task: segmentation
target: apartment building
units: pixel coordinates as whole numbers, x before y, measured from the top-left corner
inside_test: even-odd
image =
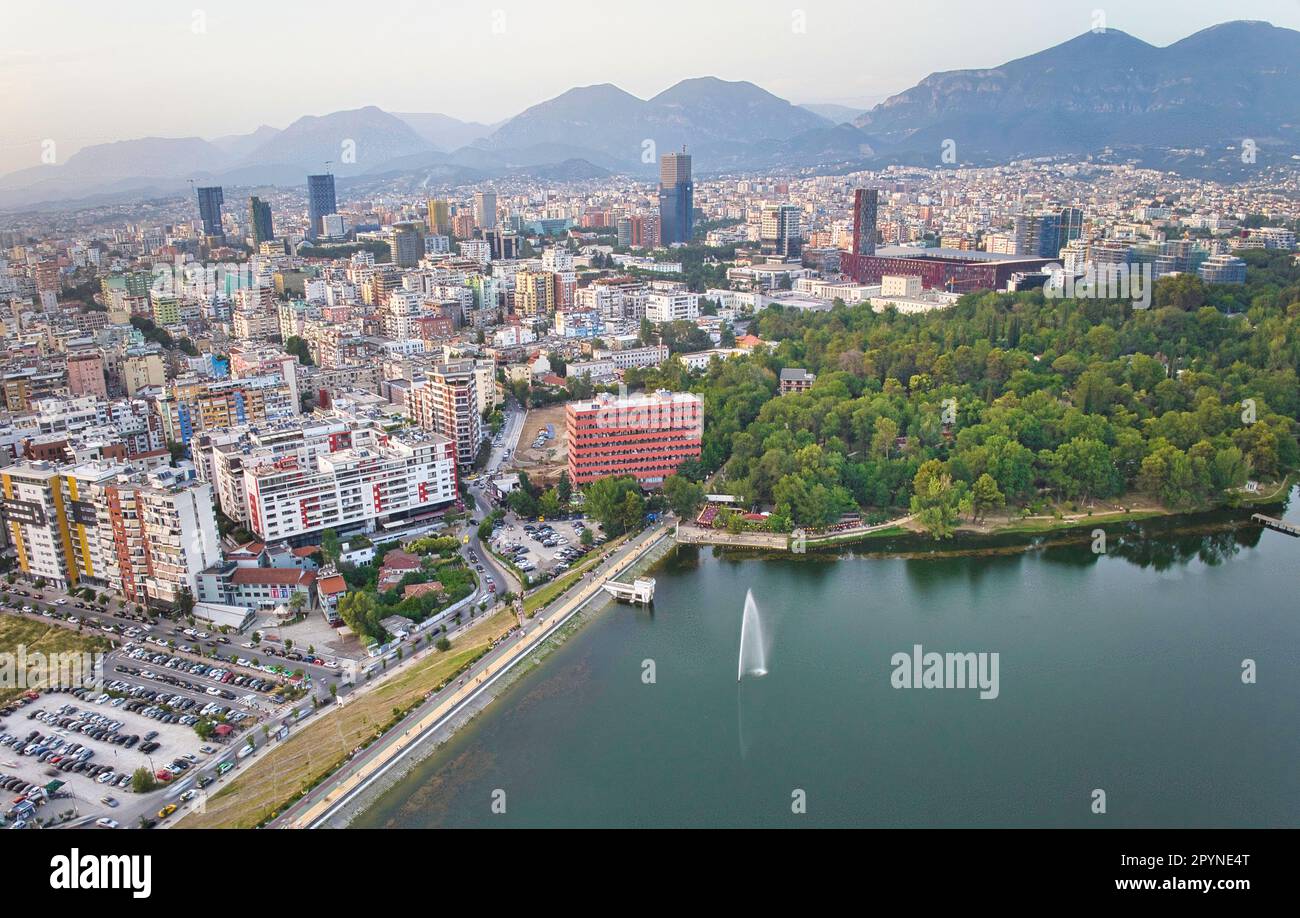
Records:
[[[0,474],[0,481],[3,485],[3,502],[0,506],[0,516],[8,529],[9,541],[14,546],[20,570],[31,578],[42,578],[64,590],[76,584],[77,578],[73,564],[73,548],[66,523],[67,511],[63,501],[63,486],[57,466],[53,464],[21,462],[5,468]]]
[[[408,409],[412,421],[425,430],[435,432],[454,442],[458,464],[464,469],[472,466],[483,437],[478,377],[475,362],[468,358],[434,365],[426,377],[414,380],[410,390]]]
[[[646,284],[629,277],[600,278],[589,285],[578,289],[575,294],[574,303],[578,309],[596,311],[602,318],[612,320],[631,320],[638,321],[645,316],[648,293]]]
[[[283,377],[276,375],[208,382],[193,378],[176,380],[155,403],[163,431],[168,441],[188,444],[194,434],[201,431],[225,428],[298,415],[300,408],[295,386],[291,386]]]
[[[659,366],[670,358],[670,349],[665,345],[652,345],[620,348],[610,350],[596,349],[593,353],[593,359],[611,361],[616,369],[623,370],[633,368]]]
[[[66,590],[83,582],[116,590],[131,602],[175,604],[185,592],[197,595],[197,574],[221,559],[210,485],[195,478],[193,468],[164,468],[144,473],[108,462],[69,466],[23,462],[5,469],[2,476],[5,497],[0,509],[18,553],[19,568],[31,578],[40,577]]]
[[[141,388],[163,386],[166,380],[165,366],[162,353],[154,351],[149,352],[128,352],[121,365],[122,383],[128,396],[133,396]]]
[[[120,514],[121,529],[139,528],[144,551],[142,570],[136,557],[123,557],[119,546],[117,564],[109,558],[108,581],[129,599],[175,604],[184,592],[196,597],[198,574],[222,559],[210,484],[195,480],[192,469],[163,468],[151,473],[140,483],[133,482],[104,486],[109,526],[116,532],[120,529],[115,514]],[[127,590],[124,573],[129,560],[135,595]],[[134,514],[131,509],[129,497],[134,499]]]
[[[383,431],[371,421],[335,415],[331,417],[314,416],[216,431],[198,436],[191,443],[191,452],[199,471],[199,477],[212,483],[222,513],[232,520],[247,524],[249,515],[243,472],[246,464],[257,465],[291,458],[302,466],[313,466],[318,455],[359,446],[375,446]]]
[[[327,528],[345,532],[373,531],[388,521],[410,518],[451,503],[457,499],[455,444],[447,437],[422,431],[405,431],[369,445],[318,454],[305,462],[295,456],[244,462],[243,471],[250,527],[263,541],[307,542]]]
[[[653,291],[646,297],[645,318],[656,323],[662,323],[676,321],[693,321],[699,317],[699,294],[683,291]]]
[[[521,270],[515,276],[514,310],[516,314],[532,318],[549,316],[555,311],[556,305],[554,275],[549,272],[537,272]]]
[[[566,423],[568,442],[568,470],[571,481],[579,487],[608,476],[634,475],[645,488],[660,485],[667,476],[674,474],[686,459],[698,459],[701,454],[703,425],[702,399],[693,394],[662,391],[626,397],[603,396],[589,401],[571,402],[566,407]]]

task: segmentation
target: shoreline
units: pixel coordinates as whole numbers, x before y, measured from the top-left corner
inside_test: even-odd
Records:
[[[1168,534],[1206,533],[1257,526],[1249,517],[1262,508],[1283,506],[1300,477],[1292,474],[1268,494],[1245,499],[1237,506],[1202,507],[1183,511],[1145,508],[1060,519],[1044,519],[1041,525],[1017,520],[990,530],[959,525],[951,538],[939,539],[906,525],[906,517],[880,525],[869,532],[807,540],[805,551],[793,552],[789,548],[721,540],[714,542],[694,538],[678,540],[678,544],[723,551],[735,555],[769,558],[810,558],[829,559],[845,552],[871,557],[910,558],[1006,554],[1031,551],[1045,547],[1090,541],[1093,529],[1106,530],[1108,538],[1114,534],[1111,530],[1141,530],[1146,525],[1162,526]]]
[[[896,525],[852,538],[855,544],[809,546],[803,560],[839,561],[846,552],[829,550],[847,548],[854,556],[863,558],[916,560],[976,556],[1002,556],[1090,542],[1093,527],[1134,529],[1138,541],[1157,536],[1174,537],[1232,531],[1253,525],[1245,507],[1229,511],[1223,509],[1173,513],[1136,512],[1125,515],[1109,514],[1101,520],[1087,519],[1039,530],[980,532],[960,529],[955,539],[940,541]],[[616,601],[602,590],[586,600],[499,679],[472,704],[448,718],[437,731],[420,738],[385,775],[349,800],[318,827],[347,828],[422,764],[461,734],[489,705],[525,677],[540,668],[557,649]],[[689,542],[658,538],[620,573],[639,574],[654,568],[680,547],[722,549],[730,556],[769,560],[801,558],[790,552],[744,546]],[[930,543],[929,549],[877,551],[860,547],[863,541],[886,539]],[[1147,532],[1141,526],[1155,523],[1161,531]],[[564,602],[562,595],[550,599],[547,605]],[[1111,533],[1124,542],[1123,534]]]
[[[561,646],[599,616],[620,603],[602,589],[584,602],[562,623],[542,639],[511,668],[484,690],[483,695],[447,721],[436,731],[414,743],[398,764],[390,768],[383,776],[342,806],[318,828],[348,828],[412,772],[444,747],[459,737],[488,707],[521,681],[543,666]],[[638,576],[660,564],[676,546],[677,542],[660,538],[652,543],[643,554],[621,571],[621,575]]]
[[[564,593],[551,597],[533,614],[558,621],[543,624],[541,636],[503,661],[490,678],[460,698],[447,699],[447,708],[432,720],[425,718],[418,729],[403,731],[405,740],[361,768],[365,775],[331,774],[322,784],[335,777],[352,786],[338,795],[339,788],[325,794],[331,804],[314,818],[293,820],[292,825],[315,827],[348,827],[427,759],[460,734],[463,728],[523,677],[541,667],[555,650],[616,601],[602,589],[604,580],[651,570],[680,546],[711,547],[732,556],[770,560],[799,558],[791,551],[747,546],[678,541],[670,528],[639,546],[600,580],[586,583],[579,579]],[[1104,528],[1117,545],[1161,536],[1172,537],[1208,534],[1260,526],[1250,521],[1251,511],[1285,502],[1291,486],[1289,480],[1267,498],[1228,508],[1179,512],[1154,512],[1145,510],[1064,521],[1045,527],[998,529],[987,532],[959,528],[952,539],[939,540],[898,525],[885,525],[870,533],[851,535],[833,543],[809,544],[803,558],[836,561],[847,555],[885,559],[934,559],[947,557],[1008,555],[1089,542],[1093,529]],[[378,744],[407,725],[400,723],[376,739]],[[283,809],[273,823],[286,818]]]
[[[536,630],[523,636],[519,643],[497,659],[489,660],[473,679],[444,699],[430,698],[425,713],[413,712],[413,722],[405,718],[375,740],[373,757],[357,762],[355,768],[335,775],[295,801],[303,806],[296,814],[281,810],[272,823],[287,828],[314,828],[332,826],[340,813],[355,813],[358,799],[370,800],[370,789],[389,785],[392,774],[409,771],[408,757],[428,747],[429,740],[445,731],[452,733],[498,694],[510,672],[528,660],[532,653],[563,632],[572,619],[581,615],[594,598],[607,595],[602,584],[640,565],[672,532],[658,526],[644,535],[644,541],[633,548],[626,557],[617,560],[604,575],[581,586],[573,596],[557,600],[556,606]],[[317,793],[322,795],[313,800],[305,799]]]

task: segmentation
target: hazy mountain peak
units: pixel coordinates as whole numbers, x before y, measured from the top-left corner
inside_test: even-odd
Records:
[[[429,150],[431,145],[403,120],[374,105],[320,115],[303,116],[250,152],[246,157],[250,162],[295,165],[311,171],[321,168],[328,160],[338,172],[363,171],[387,160]]]
[[[1300,117],[1300,98],[1294,77],[1300,73],[1300,33],[1261,23],[1225,23],[1160,49],[1117,29],[1086,33],[1032,55],[989,68],[933,73],[913,88],[889,98],[853,122],[895,148],[931,152],[944,140],[953,140],[962,158],[1094,152],[1106,147],[1201,147],[1247,136],[1276,138],[1285,130],[1294,146]]]

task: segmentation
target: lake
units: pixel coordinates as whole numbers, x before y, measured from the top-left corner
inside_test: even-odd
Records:
[[[653,609],[609,605],[507,690],[480,716],[390,789],[352,823],[362,827],[959,826],[1298,826],[1300,818],[1300,540],[1254,527],[1188,534],[1166,520],[1108,528],[1107,552],[1098,554],[1087,539],[1015,553],[920,557],[862,553],[769,558],[716,554],[712,549],[680,546],[653,571],[658,583]],[[996,697],[982,698],[979,687],[897,688],[895,654],[911,655],[918,644],[924,653],[997,654]],[[766,675],[737,679],[742,610],[752,591],[767,648]],[[1093,813],[1095,790],[1104,791],[1105,813]],[[1255,682],[1242,681],[1246,660],[1253,661]]]

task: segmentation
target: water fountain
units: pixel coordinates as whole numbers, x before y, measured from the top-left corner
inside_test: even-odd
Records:
[[[747,591],[742,618],[738,668],[738,683],[745,675],[762,676],[767,674],[766,661],[767,650],[758,609],[751,592]]]

